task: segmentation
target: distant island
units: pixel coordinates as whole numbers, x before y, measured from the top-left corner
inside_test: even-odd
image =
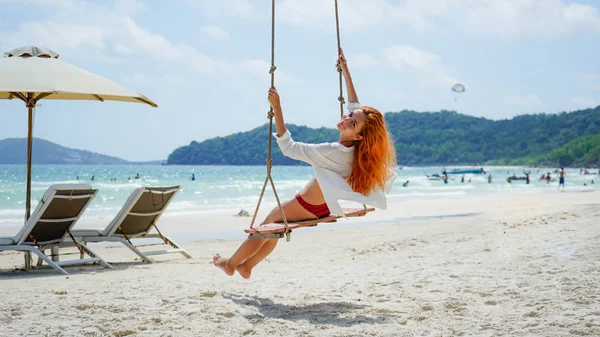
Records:
[[[427,112],[403,111],[385,113],[385,120],[394,139],[399,165],[421,166],[430,165],[497,165],[562,166],[587,167],[600,166],[600,106],[595,108],[555,114],[538,114],[520,115],[508,120],[492,120],[459,114],[453,111]],[[166,163],[180,165],[264,165],[267,154],[267,124],[253,130],[191,143],[175,150],[169,156]],[[313,129],[303,126],[287,125],[295,140],[314,143],[337,141],[337,130],[328,128]],[[275,165],[298,165],[302,163],[283,156],[274,142],[273,147],[273,161]]]
[[[43,139],[34,138],[33,143],[32,164],[49,164],[58,165],[62,164],[81,165],[119,165],[117,164],[159,165],[166,162],[162,160],[143,162],[132,162],[119,158],[100,154],[88,151],[69,148],[53,143]],[[27,142],[27,138],[9,138],[0,141],[0,164],[26,164]]]

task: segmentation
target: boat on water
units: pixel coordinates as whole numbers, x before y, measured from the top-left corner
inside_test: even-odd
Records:
[[[446,171],[448,175],[449,174],[486,174],[485,170],[482,168],[478,168],[480,169],[456,169],[448,171]]]
[[[427,175],[428,180],[443,180],[444,178],[445,177],[438,175],[440,174],[435,174],[431,175]],[[449,180],[454,180],[454,178],[449,178]]]
[[[427,176],[428,180],[441,180],[443,179],[440,175],[436,174],[434,174],[430,176]]]

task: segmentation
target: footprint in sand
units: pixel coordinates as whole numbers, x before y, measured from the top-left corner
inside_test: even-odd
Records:
[[[74,306],[76,309],[81,310],[86,310],[94,307],[93,305],[85,304],[81,304]]]
[[[424,311],[433,311],[433,307],[430,305],[425,305],[421,307],[421,310]]]
[[[215,296],[218,293],[214,291],[207,291],[209,292],[204,292],[200,293],[200,296],[203,297],[207,297],[211,298]]]

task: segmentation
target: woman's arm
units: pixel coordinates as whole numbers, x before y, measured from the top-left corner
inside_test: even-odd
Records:
[[[300,142],[296,142],[292,140],[291,135],[285,126],[281,107],[279,94],[275,88],[269,89],[268,99],[274,114],[276,125],[276,131],[277,135],[276,139],[281,151],[284,155],[293,159],[303,161],[311,165],[319,167],[329,167],[333,161],[328,156],[337,149],[336,145],[331,143],[315,144],[308,144]]]
[[[275,88],[270,88],[268,95],[268,100],[273,110],[276,124],[276,130],[277,136],[281,137],[286,131],[285,123],[284,121],[281,107],[279,94]]]
[[[338,66],[342,71],[346,84],[347,91],[348,97],[349,102],[359,102],[354,86],[352,80],[344,54],[342,49],[340,47],[339,55],[337,63]]]

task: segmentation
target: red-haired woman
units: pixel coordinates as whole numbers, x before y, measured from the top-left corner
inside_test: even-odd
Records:
[[[276,128],[276,140],[283,154],[291,158],[303,161],[313,166],[315,177],[291,200],[281,203],[287,220],[293,222],[324,217],[330,214],[344,215],[338,203],[338,199],[351,200],[385,209],[387,205],[385,195],[396,176],[393,169],[396,165],[395,149],[386,129],[383,115],[375,108],[360,106],[343,52],[341,50],[337,63],[345,79],[349,101],[348,107],[350,111],[337,125],[340,135],[337,143],[307,144],[293,141],[290,133],[285,126],[278,91],[274,88],[269,89],[268,100],[275,114]],[[244,278],[249,278],[254,267],[271,253],[277,245],[278,239],[247,238],[230,258],[225,258],[216,253],[213,259],[214,265],[220,268],[228,275],[233,275],[236,271]],[[282,222],[282,218],[280,210],[276,206],[262,223]]]

